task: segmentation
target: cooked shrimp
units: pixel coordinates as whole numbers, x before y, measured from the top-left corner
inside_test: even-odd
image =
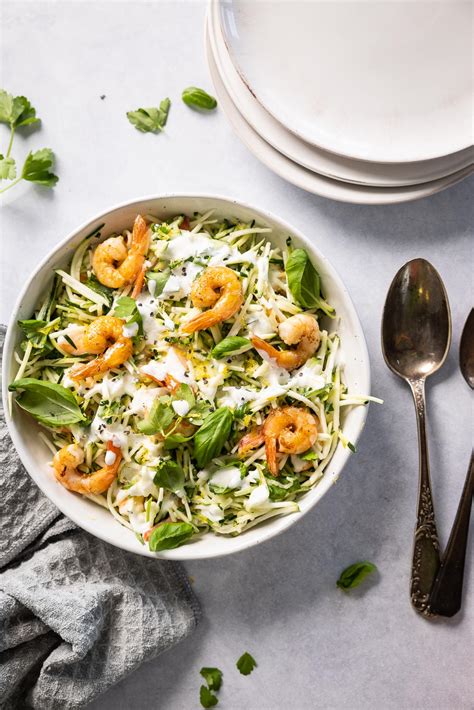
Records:
[[[307,409],[291,406],[287,406],[276,409],[268,415],[263,426],[267,464],[272,475],[277,476],[279,471],[277,459],[277,451],[290,454],[300,454],[311,448],[315,442],[318,434],[317,420]]]
[[[53,459],[53,466],[56,479],[69,490],[83,494],[100,494],[105,492],[116,477],[122,456],[120,449],[108,442],[107,447],[107,453],[111,452],[115,457],[113,462],[90,474],[82,473],[78,471],[78,467],[84,462],[84,453],[80,446],[76,444],[67,445],[59,450],[55,455]]]
[[[279,325],[279,334],[282,340],[288,345],[297,345],[293,350],[279,350],[256,335],[252,336],[252,342],[255,348],[262,350],[271,358],[275,360],[278,366],[288,370],[292,370],[301,366],[315,353],[319,346],[320,342],[320,330],[317,321],[312,315],[300,313],[290,317]]]
[[[98,280],[104,285],[110,288],[121,288],[127,284],[131,283],[140,276],[149,247],[150,239],[148,226],[142,216],[138,215],[135,220],[129,247],[125,243],[123,237],[111,237],[98,245],[93,255],[92,262],[93,269]]]
[[[191,299],[194,306],[200,308],[208,308],[209,310],[203,312],[190,320],[183,328],[184,332],[191,333],[208,328],[229,318],[237,312],[243,301],[243,296],[241,284],[236,273],[228,267],[208,267],[193,283],[191,293]]]
[[[84,327],[83,331],[74,338],[75,349],[68,344],[60,346],[72,354],[95,354],[100,356],[85,364],[79,364],[72,367],[69,374],[72,379],[80,379],[104,373],[113,367],[117,367],[125,362],[131,355],[133,351],[132,339],[123,335],[123,320],[112,316],[99,316],[88,326]]]
[[[303,453],[312,447],[316,440],[318,432],[317,419],[305,408],[290,406],[276,408],[267,417],[262,427],[253,430],[244,436],[239,444],[239,454],[245,454],[249,449],[254,449],[264,443],[268,467],[273,476],[277,476],[279,471],[277,459],[277,452],[292,454]]]

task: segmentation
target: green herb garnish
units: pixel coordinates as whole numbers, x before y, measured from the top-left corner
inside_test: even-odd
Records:
[[[158,486],[175,493],[181,492],[183,490],[185,477],[182,467],[176,462],[169,460],[162,460],[158,466],[154,478],[154,483]]]
[[[16,403],[35,418],[39,422],[48,426],[66,426],[86,420],[71,390],[57,384],[32,378],[25,378],[13,382],[9,386],[9,391],[21,391],[16,398]]]
[[[170,98],[165,98],[160,103],[160,107],[140,108],[136,110],[127,112],[127,117],[131,124],[135,126],[136,129],[142,132],[150,132],[157,133],[162,131],[166,124],[171,103]]]
[[[289,288],[296,301],[302,306],[306,308],[315,308],[323,310],[328,315],[333,315],[334,309],[325,302],[321,295],[319,274],[311,262],[307,253],[304,249],[294,249],[290,254],[287,261],[285,269]]]
[[[238,336],[229,336],[220,341],[213,349],[211,353],[212,357],[216,359],[221,359],[232,354],[240,354],[253,347],[250,340],[244,337]]]
[[[210,414],[206,417],[202,425],[195,435],[194,440],[194,455],[198,465],[201,469],[214,458],[219,455],[223,447],[229,436],[232,425],[233,417],[232,410],[228,407],[221,407]]]
[[[217,106],[217,102],[215,98],[202,89],[192,86],[183,90],[182,95],[182,99],[185,104],[194,109],[207,110],[207,111],[215,109]]]
[[[183,522],[165,522],[157,525],[152,532],[149,538],[149,547],[151,551],[160,551],[170,549],[175,549],[187,541],[193,535],[193,528],[191,524]]]
[[[245,675],[249,675],[257,665],[255,660],[249,653],[245,652],[237,661],[236,665],[241,674]]]
[[[200,702],[203,708],[209,708],[214,706],[218,704],[218,698],[211,692],[207,686],[201,684],[200,691]]]
[[[218,691],[221,687],[223,674],[221,670],[217,668],[203,667],[200,671],[201,676],[204,678],[210,690]]]
[[[346,568],[341,574],[336,583],[337,587],[345,591],[359,586],[366,577],[377,570],[377,568],[374,564],[367,561],[361,561],[353,564]]]

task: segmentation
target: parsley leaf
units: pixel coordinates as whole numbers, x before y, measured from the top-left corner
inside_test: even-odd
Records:
[[[142,317],[138,309],[135,299],[124,295],[123,297],[119,298],[114,309],[114,316],[124,319],[128,327],[135,322],[138,326],[137,335],[143,335],[143,322]]]
[[[5,157],[0,153],[0,180],[6,179],[13,180],[16,176],[16,169],[15,160],[10,157]]]
[[[255,660],[249,653],[245,652],[239,659],[236,664],[237,667],[241,674],[245,675],[249,675],[257,665]]]
[[[150,436],[160,433],[164,436],[164,432],[169,426],[175,417],[175,413],[171,406],[171,399],[168,395],[161,397],[157,397],[152,404],[149,414],[137,425],[140,432]]]
[[[48,148],[44,148],[34,152],[30,152],[27,157],[23,166],[21,178],[34,183],[48,187],[52,187],[57,183],[59,178],[49,170],[54,164],[54,154],[52,150]]]
[[[218,698],[211,692],[207,686],[203,685],[200,688],[200,700],[202,707],[207,708],[213,707],[218,704]]]
[[[23,96],[14,97],[4,90],[0,90],[0,121],[9,125],[12,130],[22,126],[25,126],[40,122],[40,119],[36,117],[36,111],[27,98]]]
[[[201,676],[204,678],[210,690],[218,691],[221,688],[223,672],[217,668],[203,667],[200,671]]]
[[[366,577],[377,570],[377,568],[374,564],[367,561],[361,561],[353,564],[346,568],[341,574],[336,583],[337,587],[345,591],[359,586]]]
[[[137,110],[127,112],[127,117],[131,124],[135,126],[136,129],[142,132],[151,132],[156,133],[162,131],[166,125],[171,102],[169,98],[165,98],[160,103],[159,108],[155,107],[145,108],[138,108]]]

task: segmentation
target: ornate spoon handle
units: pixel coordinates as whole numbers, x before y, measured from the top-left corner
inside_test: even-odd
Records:
[[[444,556],[433,586],[430,599],[430,610],[434,614],[450,617],[456,614],[461,607],[465,557],[468,537],[470,516],[474,489],[474,452],[471,456],[470,464],[453,526]]]
[[[424,379],[408,380],[414,397],[417,420],[419,451],[419,484],[417,514],[417,522],[415,532],[410,591],[412,605],[417,612],[428,617],[432,615],[429,606],[430,592],[440,564],[439,549],[430,481],[428,452],[426,435],[425,392],[424,387],[425,383]]]

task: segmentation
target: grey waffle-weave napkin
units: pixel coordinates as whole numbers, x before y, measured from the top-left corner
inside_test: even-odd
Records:
[[[199,620],[199,606],[181,566],[176,563],[145,558],[121,551],[83,532],[61,514],[39,490],[23,468],[9,437],[0,404],[0,708],[71,709],[83,707],[146,660],[150,660],[188,635]],[[0,353],[3,348],[4,328],[0,326]]]

